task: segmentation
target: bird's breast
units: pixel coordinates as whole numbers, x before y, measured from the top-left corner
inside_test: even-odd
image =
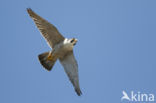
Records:
[[[60,58],[67,54],[69,52],[73,50],[73,48],[69,45],[61,44],[59,44],[55,46],[52,52],[56,55],[59,57],[57,58]]]

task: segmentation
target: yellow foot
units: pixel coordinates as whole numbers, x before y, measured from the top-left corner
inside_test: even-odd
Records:
[[[53,59],[52,55],[50,55],[46,58],[48,59],[46,60],[53,61]]]

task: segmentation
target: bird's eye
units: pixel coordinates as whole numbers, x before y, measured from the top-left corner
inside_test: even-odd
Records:
[[[71,43],[74,42],[74,38],[73,40],[72,38]]]

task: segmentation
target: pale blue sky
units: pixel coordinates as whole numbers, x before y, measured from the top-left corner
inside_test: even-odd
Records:
[[[156,0],[76,0],[2,0],[0,2],[0,24],[1,35],[0,42],[1,48],[0,54],[1,60],[0,67],[0,103],[120,103],[123,89],[128,92],[133,91],[139,91],[143,93],[153,93],[156,95],[156,85],[155,81],[156,75]],[[40,64],[37,58],[38,54],[51,50],[48,46],[31,19],[25,9],[30,7],[37,13],[56,26],[63,35],[69,38],[74,37],[79,40],[74,49],[74,52],[79,65],[79,70],[80,84],[83,95],[80,97],[77,96],[62,67],[58,60],[51,72],[47,72]]]

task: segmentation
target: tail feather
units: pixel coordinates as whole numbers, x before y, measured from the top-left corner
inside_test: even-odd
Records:
[[[54,60],[49,60],[47,59],[50,52],[47,52],[43,53],[39,55],[38,54],[38,58],[41,64],[46,70],[50,71],[54,65],[57,59],[55,58],[52,59]]]

